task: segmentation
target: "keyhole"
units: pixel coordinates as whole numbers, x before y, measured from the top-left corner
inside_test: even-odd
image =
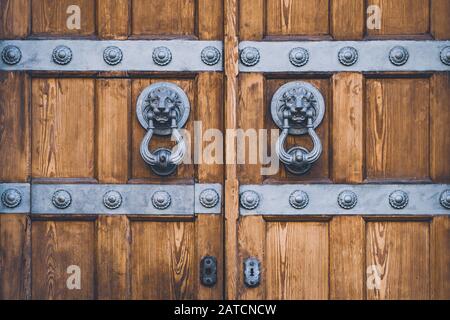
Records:
[[[255,272],[254,273],[254,268],[252,268],[254,267],[250,268],[250,276],[253,277]]]

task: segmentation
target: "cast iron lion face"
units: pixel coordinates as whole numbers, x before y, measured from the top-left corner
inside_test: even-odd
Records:
[[[304,88],[294,88],[284,93],[281,100],[283,103],[282,109],[290,111],[291,117],[290,121],[297,123],[303,123],[307,121],[307,117],[315,117],[315,108],[317,102],[313,94]]]

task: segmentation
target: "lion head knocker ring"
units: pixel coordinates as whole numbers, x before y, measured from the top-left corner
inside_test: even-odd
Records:
[[[282,131],[276,145],[276,152],[280,160],[285,166],[288,171],[293,174],[300,175],[307,173],[310,169],[313,163],[318,160],[322,152],[322,147],[321,142],[314,129],[318,127],[323,120],[325,109],[325,105],[323,97],[319,90],[311,84],[303,82],[289,82],[278,89],[275,93],[271,102],[271,112],[273,120]],[[308,133],[311,138],[314,146],[310,152],[306,148],[299,146],[294,146],[286,151],[284,147],[285,142],[288,135],[302,135]]]
[[[183,159],[186,152],[186,144],[179,130],[185,125],[190,113],[190,106],[188,98],[185,92],[175,84],[166,82],[159,82],[145,88],[138,98],[136,110],[138,119],[140,123],[147,131],[141,143],[140,149],[140,153],[144,161],[151,166],[152,171],[158,175],[165,176],[172,174]],[[166,148],[159,148],[150,152],[149,145],[153,134],[164,136],[172,134],[177,144],[173,151]]]

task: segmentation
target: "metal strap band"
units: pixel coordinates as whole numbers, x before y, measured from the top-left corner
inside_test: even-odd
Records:
[[[159,215],[183,215],[206,214],[220,214],[222,206],[221,199],[222,188],[221,184],[171,185],[127,185],[113,184],[109,185],[97,184],[37,184],[31,185],[31,211],[30,207],[30,184],[0,184],[0,193],[2,197],[0,205],[0,213],[62,214],[90,215],[99,214]],[[16,202],[20,196],[20,202]]]
[[[241,206],[240,215],[368,215],[450,215],[450,185],[431,184],[375,185],[327,185],[323,184],[311,185],[244,185],[240,187],[240,200]]]
[[[410,71],[414,72],[437,71],[450,71],[450,41],[304,41],[300,42],[294,41],[260,41],[244,41],[239,44],[240,54],[240,72],[340,72],[344,71],[367,72]]]
[[[113,41],[78,40],[61,40],[8,40],[0,41],[0,52],[2,52],[2,59],[0,59],[0,70],[72,71],[184,71],[188,72],[207,71],[223,71],[222,55],[223,46],[221,41],[159,40],[135,40]],[[7,48],[14,48],[8,52]]]

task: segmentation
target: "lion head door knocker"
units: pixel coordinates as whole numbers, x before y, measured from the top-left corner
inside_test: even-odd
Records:
[[[285,166],[287,170],[293,174],[300,175],[307,173],[310,169],[313,163],[318,160],[322,152],[322,146],[319,138],[314,129],[318,127],[323,120],[325,109],[325,105],[323,97],[319,90],[311,84],[303,82],[290,82],[278,88],[273,97],[271,103],[271,112],[273,120],[282,131],[276,145],[276,152],[280,160]],[[308,133],[313,142],[313,148],[310,152],[306,148],[299,146],[294,146],[286,151],[284,147],[285,141],[288,135],[302,135]]]
[[[144,161],[151,166],[152,171],[158,175],[165,176],[172,174],[183,159],[186,152],[186,144],[179,130],[185,125],[190,113],[190,106],[188,98],[185,92],[175,84],[166,82],[159,82],[145,88],[138,98],[136,111],[139,122],[147,131],[141,143],[140,149],[140,153]],[[149,145],[153,134],[164,136],[173,135],[177,144],[173,151],[166,148],[159,148],[150,152]]]

